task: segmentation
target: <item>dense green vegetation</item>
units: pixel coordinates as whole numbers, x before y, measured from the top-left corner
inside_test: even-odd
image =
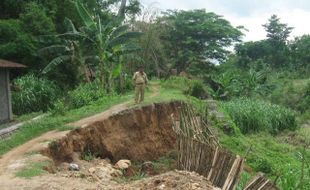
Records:
[[[52,82],[46,79],[42,78],[41,79],[33,75],[26,75],[15,80],[14,83],[20,89],[12,93],[12,98],[14,113],[18,114],[22,114],[43,111],[47,111],[51,107],[53,102],[59,97],[60,91],[58,87]]]
[[[243,98],[242,99],[238,99],[223,103],[222,107],[237,125],[241,130],[244,133],[267,131],[273,134],[276,134],[287,129],[291,130],[295,130],[297,125],[296,124],[295,113],[291,110],[281,106],[272,104],[259,100],[255,100]]]
[[[263,26],[267,33],[266,39],[258,41],[242,42],[244,26],[234,27],[224,17],[205,10],[170,10],[159,14],[154,10],[143,8],[138,0],[44,0],[40,1],[30,0],[4,0],[0,5],[0,58],[18,62],[28,66],[26,70],[13,71],[11,77],[14,85],[12,94],[14,114],[19,115],[20,121],[42,112],[50,113],[44,120],[27,124],[10,138],[0,141],[0,155],[17,146],[47,131],[67,128],[64,124],[101,111],[114,104],[127,101],[130,97],[127,93],[132,92],[133,86],[131,82],[132,75],[139,65],[143,65],[150,78],[159,78],[146,93],[149,98],[152,91],[159,91],[158,95],[146,100],[146,103],[175,99],[182,100],[189,100],[203,112],[208,105],[203,101],[209,98],[217,100],[234,132],[228,132],[221,125],[221,121],[215,121],[214,127],[218,132],[221,143],[224,147],[247,158],[248,169],[244,174],[243,184],[258,171],[264,172],[272,179],[278,178],[277,183],[282,189],[289,190],[297,189],[306,190],[310,180],[310,151],[309,124],[304,128],[299,127],[310,119],[310,35],[298,36],[291,40],[290,35],[294,29],[286,24],[276,15],[272,15]],[[228,51],[233,46],[235,51]]]

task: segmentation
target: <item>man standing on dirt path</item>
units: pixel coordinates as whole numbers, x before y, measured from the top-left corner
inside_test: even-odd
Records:
[[[144,68],[145,67],[141,66],[139,67],[139,71],[136,72],[133,77],[133,82],[135,86],[135,103],[140,103],[144,101],[144,92],[145,88],[148,83],[148,79],[146,73],[144,72]]]

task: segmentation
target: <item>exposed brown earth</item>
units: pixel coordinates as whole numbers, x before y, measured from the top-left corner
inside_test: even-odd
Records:
[[[172,171],[150,178],[148,178],[130,183],[116,188],[116,189],[121,190],[219,190],[211,185],[211,183],[207,181],[207,179],[195,173],[180,171]]]
[[[84,128],[80,128],[70,132],[63,138],[57,142],[51,143],[49,147],[43,154],[50,156],[57,162],[72,162],[72,156],[75,152],[81,155],[89,152],[102,158],[109,158],[113,163],[121,159],[128,159],[134,161],[143,161],[156,159],[175,149],[176,139],[176,135],[172,128],[172,122],[171,114],[177,114],[178,102],[172,102],[170,103],[162,103],[126,110],[121,112],[101,121],[97,121]]]

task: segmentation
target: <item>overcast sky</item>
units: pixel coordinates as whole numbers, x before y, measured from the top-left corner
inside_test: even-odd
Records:
[[[224,16],[224,18],[228,20],[235,26],[241,25],[249,30],[244,39],[245,41],[256,40],[260,40],[265,38],[266,34],[261,24],[265,24],[272,14],[276,14],[281,18],[281,22],[285,23],[294,28],[291,38],[305,34],[310,34],[310,0],[141,0],[142,4],[146,7],[155,2],[155,6],[161,10],[172,9],[181,9],[185,10],[194,9],[205,9],[209,12],[214,12],[217,14]]]

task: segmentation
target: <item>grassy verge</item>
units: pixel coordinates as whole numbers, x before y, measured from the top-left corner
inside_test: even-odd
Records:
[[[33,177],[41,175],[48,172],[45,169],[44,171],[44,167],[48,166],[49,162],[35,162],[37,163],[33,163],[30,165],[17,172],[15,175],[18,177],[30,178]]]
[[[279,140],[277,136],[273,136],[268,133],[261,133],[257,134],[247,135],[229,136],[221,133],[220,142],[224,148],[228,149],[235,153],[240,155],[246,157],[246,161],[247,165],[251,167],[250,173],[254,174],[257,172],[264,172],[273,180],[277,177],[279,177],[278,184],[281,189],[293,189],[300,184],[302,176],[302,161],[301,156],[307,159],[305,162],[309,164],[310,162],[310,151],[308,150],[303,153],[303,148],[300,146],[295,146],[284,142]],[[310,174],[304,174],[303,178],[307,183],[301,185],[309,185],[310,179]],[[304,169],[305,171],[309,169],[307,166]],[[304,188],[299,187],[300,190]]]
[[[125,95],[123,96],[115,96],[98,100],[98,101],[94,102],[90,105],[77,109],[71,110],[67,112],[63,115],[55,115],[57,116],[50,115],[38,121],[31,122],[26,124],[9,138],[0,140],[0,155],[2,155],[14,148],[36,137],[37,137],[46,132],[54,130],[61,130],[70,129],[65,124],[76,121],[82,118],[90,116],[99,112],[101,112],[116,104],[122,103],[127,101],[131,99],[133,95]]]
[[[19,124],[17,123],[28,121],[38,116],[43,114],[43,112],[34,112],[36,113],[27,114],[20,116],[15,116],[14,114],[13,121],[8,123],[2,124],[0,125],[0,129],[3,129],[14,125],[15,124]]]
[[[32,113],[19,116],[15,116],[14,119],[15,120],[19,122],[22,122],[30,120],[38,116],[43,114],[43,112],[36,112]]]

